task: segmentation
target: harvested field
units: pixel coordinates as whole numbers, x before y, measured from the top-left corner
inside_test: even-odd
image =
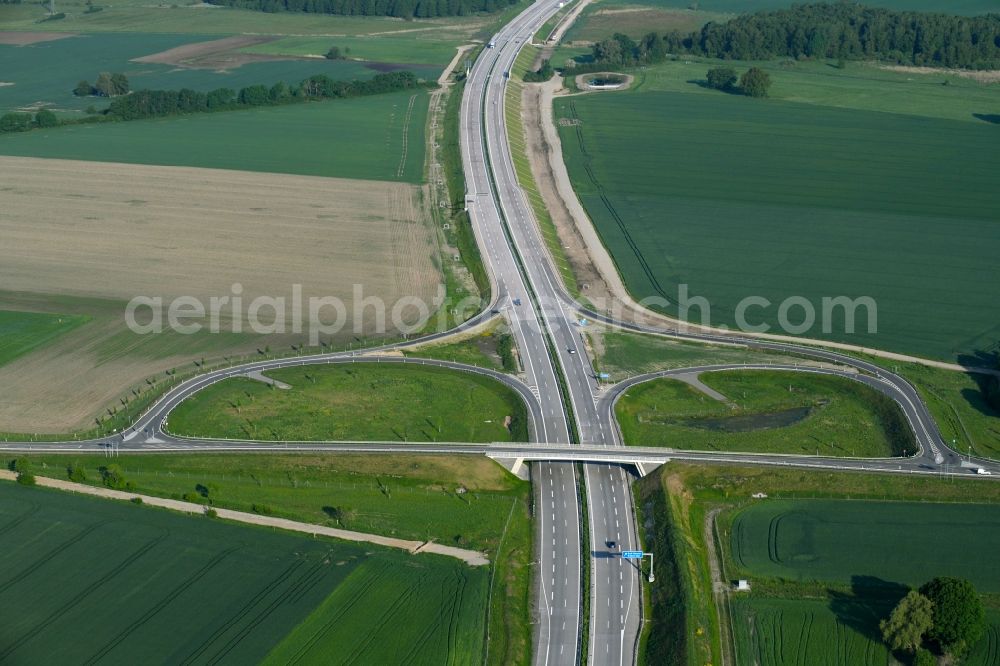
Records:
[[[418,188],[405,184],[204,169],[130,165],[0,157],[5,214],[0,224],[5,253],[0,275],[6,293],[0,294],[0,308],[88,316],[92,319],[45,347],[5,365],[0,372],[0,431],[60,432],[90,426],[95,413],[147,377],[198,358],[253,352],[267,344],[277,351],[307,340],[308,326],[298,336],[286,325],[287,333],[266,341],[250,332],[232,333],[230,307],[221,308],[221,333],[136,335],[124,327],[125,302],[138,295],[163,298],[166,305],[176,296],[193,296],[208,308],[210,296],[232,296],[234,283],[242,284],[243,314],[256,296],[286,297],[285,319],[290,320],[293,286],[300,283],[303,297],[332,295],[347,304],[343,340],[373,334],[374,308],[368,308],[359,322],[353,318],[354,284],[362,285],[364,297],[379,297],[390,307],[402,296],[415,296],[431,303],[442,278],[435,266],[437,247],[418,204]],[[264,307],[261,322],[273,321],[272,309]]]
[[[246,297],[289,295],[293,283],[302,283],[304,294],[333,295],[349,300],[353,281],[364,285],[367,292],[392,300],[406,294],[430,298],[439,279],[429,262],[433,247],[428,231],[420,224],[414,188],[406,184],[200,169],[1,157],[0,179],[4,184],[4,215],[0,225],[6,255],[0,273],[6,290],[130,299],[137,295],[226,295],[234,282],[242,283]],[[109,240],[127,250],[108,260]]]
[[[171,65],[188,68],[222,70],[236,68],[248,63],[275,60],[297,59],[290,56],[241,53],[237,50],[274,41],[277,37],[261,35],[239,35],[219,39],[183,45],[146,56],[134,58],[133,62]]]
[[[44,32],[30,32],[0,31],[0,44],[5,45],[24,46],[33,44],[61,39],[74,36],[74,33]]]

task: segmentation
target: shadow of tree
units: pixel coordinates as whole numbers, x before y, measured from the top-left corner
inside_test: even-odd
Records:
[[[879,625],[880,620],[887,618],[896,604],[911,590],[905,585],[880,579],[872,576],[852,576],[851,593],[831,591],[829,605],[831,610],[842,624],[876,642],[882,641]]]
[[[685,82],[694,85],[704,89],[731,95],[743,96],[742,91],[736,86],[727,89],[723,89],[712,87],[706,79],[692,79]]]

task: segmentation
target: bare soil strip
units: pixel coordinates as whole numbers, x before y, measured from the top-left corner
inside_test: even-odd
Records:
[[[293,56],[240,53],[239,49],[275,41],[279,37],[267,35],[238,35],[229,37],[184,45],[146,56],[133,59],[133,62],[163,64],[196,69],[232,69],[251,62],[299,59]]]
[[[973,80],[982,83],[996,83],[1000,82],[1000,70],[986,70],[980,71],[957,69],[950,69],[927,67],[892,65],[879,65],[880,69],[901,73],[925,75],[939,75],[956,76]]]
[[[0,44],[5,45],[24,46],[42,42],[52,41],[76,36],[77,33],[63,32],[28,32],[6,31],[0,31]]]
[[[432,553],[460,559],[471,566],[487,565],[489,561],[483,553],[427,542],[412,541],[387,537],[379,535],[334,528],[280,518],[220,508],[215,508],[218,518],[242,523],[269,527],[316,536],[325,536],[347,541],[371,543],[381,546],[406,550],[411,553]],[[200,504],[126,492],[44,477],[35,477],[38,486],[109,499],[129,501],[137,497],[142,499],[143,504],[191,514],[204,514],[207,507]],[[0,470],[0,479],[12,481],[16,479],[16,473],[6,470]]]

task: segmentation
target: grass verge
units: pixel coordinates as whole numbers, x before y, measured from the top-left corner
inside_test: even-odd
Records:
[[[169,416],[169,431],[182,436],[283,441],[332,441],[343,440],[477,442],[527,440],[527,414],[522,399],[511,389],[488,377],[433,367],[392,364],[358,363],[281,369],[265,375],[280,384],[268,384],[250,379],[230,379],[211,385],[181,403]]]

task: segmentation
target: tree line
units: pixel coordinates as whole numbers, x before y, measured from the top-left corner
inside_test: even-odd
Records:
[[[23,113],[9,113],[0,117],[0,133],[19,132],[65,124],[73,124],[120,120],[125,121],[182,114],[213,112],[272,105],[299,103],[316,100],[366,96],[414,88],[424,85],[410,70],[378,74],[369,80],[334,80],[325,75],[315,75],[292,87],[282,81],[270,86],[260,84],[248,86],[237,91],[227,88],[221,88],[205,93],[188,89],[174,90],[140,90],[113,98],[109,107],[100,114],[77,120],[61,121],[50,110],[42,110],[35,114]]]
[[[481,12],[494,12],[510,5],[516,4],[517,0],[207,0],[213,4],[269,12],[280,12],[284,11],[323,14],[371,16],[388,16],[402,18],[429,18],[443,16],[458,16]]]
[[[413,88],[421,85],[414,73],[407,71],[378,74],[369,80],[334,80],[325,75],[316,75],[306,79],[296,86],[289,86],[282,81],[270,86],[260,84],[248,86],[237,91],[227,88],[221,88],[205,93],[188,89],[174,90],[139,90],[129,95],[113,99],[107,113],[111,117],[122,120],[126,120],[182,114],[207,112],[302,102],[320,99],[345,98],[378,94]]]
[[[632,66],[663,61],[667,56],[684,53],[722,59],[763,60],[779,57],[849,59],[879,59],[907,65],[972,69],[1000,68],[1000,14],[971,17],[908,11],[901,12],[849,3],[795,5],[789,9],[743,15],[722,23],[710,22],[699,31],[684,35],[676,31],[665,35],[650,33],[637,42],[621,34],[595,44],[591,53],[596,64]]]

